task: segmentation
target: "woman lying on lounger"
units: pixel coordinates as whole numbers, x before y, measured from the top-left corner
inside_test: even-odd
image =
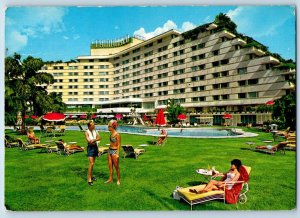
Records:
[[[62,142],[61,143],[65,148],[73,150],[77,150],[84,151],[84,148],[81,147],[77,145],[69,145],[66,143],[61,139],[57,141],[60,141],[58,142]]]
[[[283,147],[288,143],[284,141],[283,142],[279,142],[279,144],[272,146],[274,145],[269,145],[257,146],[254,148],[259,149],[269,149],[275,151],[279,148],[282,147]]]
[[[39,138],[36,138],[34,131],[30,129],[27,133],[28,139],[29,139],[31,143],[37,144],[41,143],[40,142]]]
[[[224,175],[225,179],[224,181],[210,180],[208,184],[202,190],[198,191],[195,189],[191,189],[188,191],[199,194],[214,190],[223,190],[224,186],[225,186],[225,182],[233,182],[238,180],[240,176],[239,169],[240,168],[242,164],[240,160],[239,159],[235,159],[231,161],[231,165],[230,169],[227,173],[223,174],[214,174],[220,176]],[[228,185],[225,187],[229,190],[232,188],[233,184],[229,185]]]

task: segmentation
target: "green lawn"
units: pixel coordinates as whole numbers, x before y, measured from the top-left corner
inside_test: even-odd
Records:
[[[244,142],[253,141],[258,145],[264,140],[273,138],[270,133],[257,132],[259,136],[252,138],[208,139],[168,138],[168,143],[164,147],[152,146],[146,147],[146,153],[136,158],[120,158],[121,180],[121,186],[116,186],[116,177],[114,173],[114,183],[104,184],[108,177],[107,154],[97,158],[93,173],[98,179],[93,186],[88,186],[86,177],[88,164],[86,153],[78,153],[68,156],[62,156],[55,154],[41,153],[39,149],[27,151],[22,151],[17,148],[5,148],[5,204],[7,209],[17,211],[44,211],[119,210],[189,210],[190,206],[182,201],[177,201],[172,198],[172,193],[177,185],[184,187],[199,184],[202,178],[195,172],[196,169],[214,165],[216,169],[223,172],[229,169],[231,160],[237,158],[242,160],[243,164],[252,167],[249,184],[248,200],[246,204],[239,204],[233,205],[225,204],[220,201],[213,201],[195,206],[192,210],[290,210],[296,208],[296,151],[287,151],[285,155],[279,153],[272,155],[251,151]],[[126,134],[122,134],[122,144],[131,144],[135,147],[140,144],[150,143],[153,137]],[[77,141],[81,146],[86,146],[84,134],[78,131],[67,131],[65,136],[55,138],[55,140],[62,138],[66,141]],[[108,133],[100,133],[102,138],[101,145],[108,144]],[[15,137],[21,137],[10,130],[6,130],[6,134]],[[50,139],[42,138],[42,142]]]

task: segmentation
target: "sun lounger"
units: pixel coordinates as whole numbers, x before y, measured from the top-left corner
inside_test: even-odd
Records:
[[[141,154],[145,152],[145,149],[136,149],[138,148],[134,149],[131,145],[122,145],[123,150],[124,152],[123,151],[123,156],[124,158],[128,156],[133,156],[133,154],[136,160],[137,158],[140,154]]]
[[[109,148],[110,147],[98,147],[98,153],[99,151],[98,155],[99,157],[103,154],[108,152]]]
[[[8,142],[8,141],[5,136],[5,147],[10,148],[15,147],[19,147],[19,143],[17,142]]]

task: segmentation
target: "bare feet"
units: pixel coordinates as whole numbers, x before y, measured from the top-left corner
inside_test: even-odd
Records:
[[[117,185],[120,185],[120,181],[117,181]]]
[[[193,193],[197,193],[197,190],[195,189],[189,189],[189,191]]]
[[[208,191],[206,190],[203,190],[199,191],[200,194],[205,193]]]
[[[103,182],[107,184],[113,181],[112,180],[112,179],[110,179],[105,182]]]

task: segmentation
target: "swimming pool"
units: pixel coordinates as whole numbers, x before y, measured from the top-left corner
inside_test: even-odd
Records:
[[[168,137],[174,137],[197,138],[220,138],[243,137],[250,137],[257,136],[257,134],[246,132],[241,132],[237,133],[238,131],[234,128],[225,128],[227,129],[221,128],[184,128],[183,127],[182,132],[180,128],[165,128],[168,134]],[[151,128],[132,126],[119,126],[118,128],[118,132],[123,133],[133,134],[146,135],[155,136],[160,135],[160,131],[156,128]],[[105,125],[96,125],[96,130],[100,131],[108,132],[107,126]],[[67,130],[79,130],[78,126],[67,126]]]

